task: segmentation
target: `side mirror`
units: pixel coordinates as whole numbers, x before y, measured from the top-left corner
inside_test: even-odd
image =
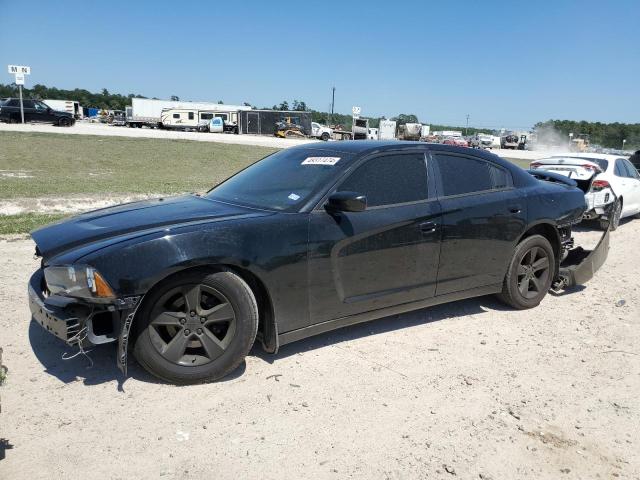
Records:
[[[367,205],[366,196],[356,192],[345,191],[333,193],[328,199],[328,203],[324,206],[329,210],[333,211],[354,212],[360,212],[365,210]]]

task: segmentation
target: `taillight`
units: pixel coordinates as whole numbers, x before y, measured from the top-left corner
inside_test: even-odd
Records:
[[[592,183],[591,187],[592,191],[600,191],[606,188],[610,188],[610,185],[608,181],[604,180],[594,180]]]
[[[534,162],[530,164],[530,168],[532,169],[536,169],[542,166],[542,164],[537,162]]]

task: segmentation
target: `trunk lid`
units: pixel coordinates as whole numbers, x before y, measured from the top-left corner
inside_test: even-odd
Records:
[[[534,161],[530,165],[531,170],[542,170],[552,172],[566,177],[575,181],[578,187],[585,193],[589,192],[592,182],[598,174],[602,172],[600,165],[593,161],[578,158],[562,157],[553,157]]]

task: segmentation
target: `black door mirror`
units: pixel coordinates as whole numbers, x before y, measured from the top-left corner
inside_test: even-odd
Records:
[[[333,193],[329,198],[326,207],[328,210],[348,212],[360,212],[365,210],[367,205],[366,196],[356,192],[347,191]]]

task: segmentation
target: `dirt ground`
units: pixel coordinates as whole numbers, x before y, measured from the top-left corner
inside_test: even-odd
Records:
[[[588,285],[559,296],[548,295],[538,309],[514,312],[490,297],[459,302],[351,327],[283,347],[276,357],[255,350],[240,369],[223,382],[181,388],[156,382],[131,360],[129,378],[124,380],[117,371],[113,344],[92,350],[93,368],[86,358],[62,359],[66,347],[30,321],[26,297],[26,280],[37,265],[30,239],[0,240],[0,341],[9,370],[8,383],[1,388],[0,441],[0,479],[101,478],[108,479],[253,479],[352,478],[576,479],[640,478],[640,295],[638,247],[640,221],[626,221],[612,236],[609,260]],[[576,236],[593,242],[598,232],[582,231]]]

